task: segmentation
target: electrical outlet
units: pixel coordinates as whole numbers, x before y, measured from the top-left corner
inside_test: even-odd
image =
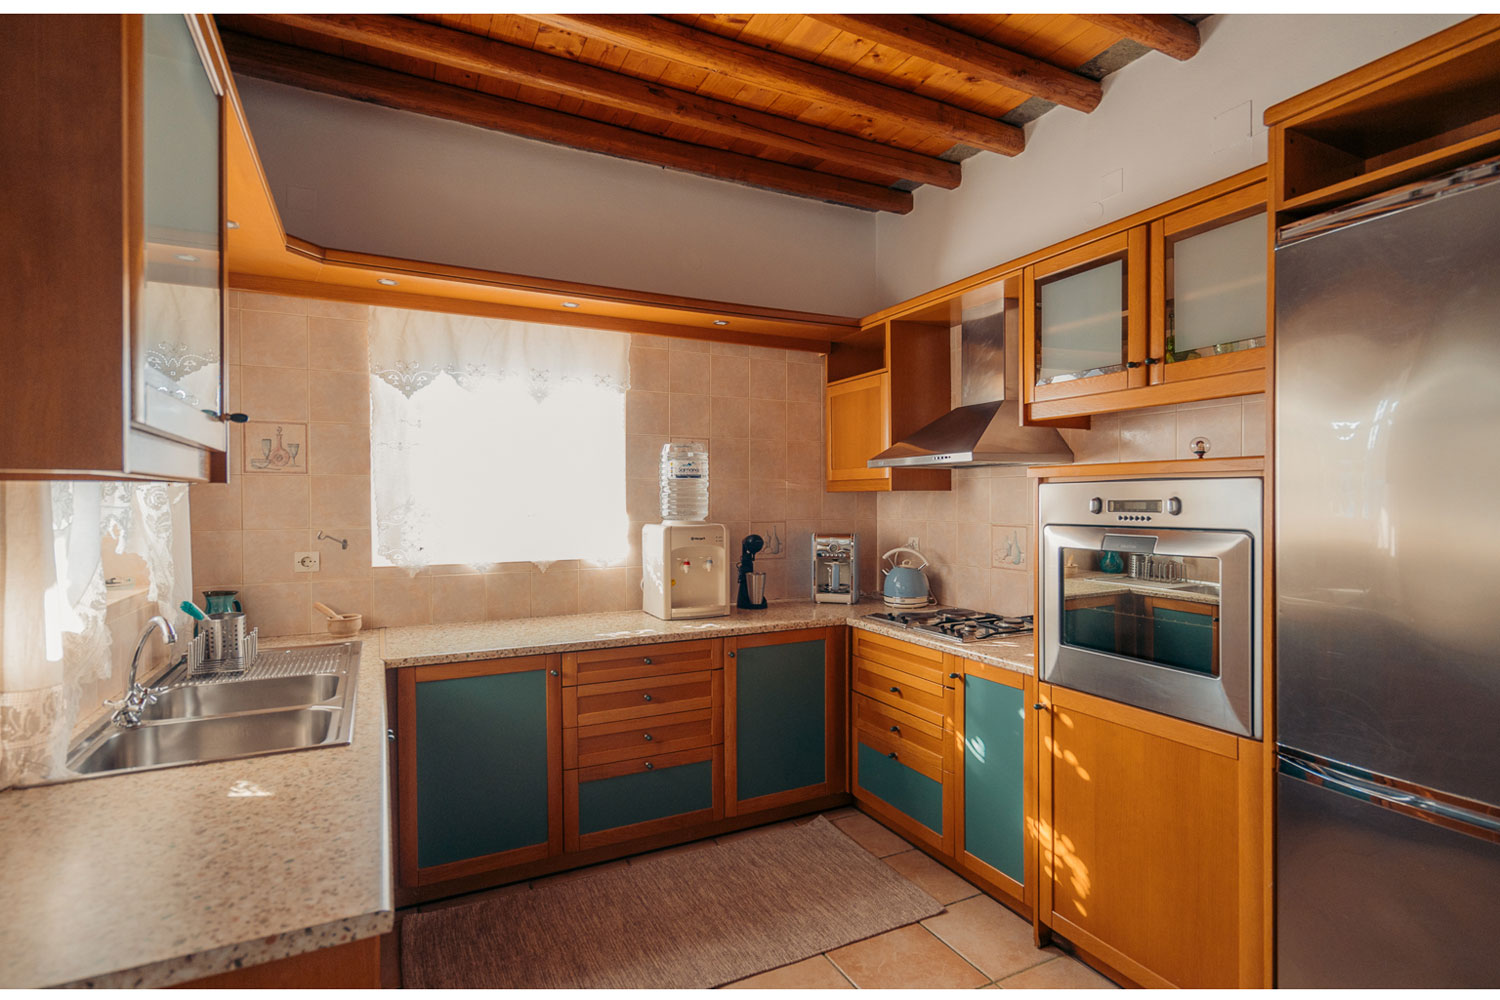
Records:
[[[294,572],[316,572],[320,570],[320,552],[294,552]]]
[[[913,549],[919,549],[919,540],[917,536],[910,536],[905,543],[905,547]]]

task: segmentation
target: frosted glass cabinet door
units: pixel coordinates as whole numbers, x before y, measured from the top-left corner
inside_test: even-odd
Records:
[[[1152,366],[1152,382],[1157,383],[1263,367],[1266,330],[1268,231],[1263,193],[1258,188],[1237,192],[1165,218],[1152,224],[1152,253],[1159,263],[1160,278],[1153,284],[1151,356],[1161,362]]]
[[[1024,347],[1030,352],[1031,399],[1049,400],[1145,385],[1145,227],[1138,228],[1084,245],[1028,268],[1023,279],[1022,304]]]

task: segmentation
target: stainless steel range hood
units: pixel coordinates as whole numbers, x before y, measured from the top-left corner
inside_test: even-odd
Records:
[[[1074,462],[1073,453],[1055,428],[1022,425],[1016,375],[1019,365],[1019,310],[1014,300],[999,299],[972,307],[966,302],[960,325],[959,357],[962,405],[910,435],[868,461],[868,467],[958,467],[996,465],[1042,465]]]

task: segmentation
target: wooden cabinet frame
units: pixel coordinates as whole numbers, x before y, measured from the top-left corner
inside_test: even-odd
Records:
[[[723,746],[715,745],[696,749],[683,750],[643,759],[629,760],[566,771],[564,785],[565,849],[571,853],[643,838],[724,818]],[[669,768],[703,761],[711,761],[711,805],[704,809],[662,817],[585,834],[580,832],[579,791],[581,783],[637,773],[647,768]]]
[[[888,488],[891,469],[835,465],[834,444],[836,427],[834,410],[836,406],[857,405],[861,407],[857,412],[863,419],[855,423],[862,425],[873,442],[871,455],[877,454],[890,446],[890,418],[891,406],[889,373],[883,370],[828,385],[825,392],[825,426],[829,439],[825,446],[825,476],[829,490],[842,491]],[[854,402],[861,395],[863,400]]]
[[[563,853],[562,742],[562,696],[559,654],[543,655],[403,668],[396,674],[396,718],[397,856],[398,882],[405,887],[415,887],[500,869]],[[548,838],[547,842],[424,868],[418,865],[418,812],[416,691],[418,683],[531,671],[546,670]]]
[[[755,634],[725,639],[724,682],[724,816],[735,816],[845,792],[847,768],[844,758],[846,723],[847,659],[845,652],[847,626]],[[743,800],[738,799],[738,650],[818,640],[825,642],[824,724],[825,728],[825,779],[823,783]]]
[[[1028,403],[1065,399],[1146,386],[1145,368],[1148,337],[1146,323],[1148,288],[1147,233],[1145,227],[1137,226],[1065,251],[1025,268],[1021,285],[1021,355],[1023,400]],[[1122,370],[1089,377],[1039,385],[1035,381],[1040,352],[1038,316],[1040,304],[1039,286],[1043,281],[1086,270],[1117,258],[1124,260],[1126,288],[1126,339]]]

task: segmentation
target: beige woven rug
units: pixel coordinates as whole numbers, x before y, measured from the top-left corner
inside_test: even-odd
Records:
[[[594,875],[403,918],[401,955],[403,985],[408,988],[709,988],[794,962],[942,912],[939,903],[851,840],[820,816],[807,824],[781,827],[712,847],[641,860]]]

